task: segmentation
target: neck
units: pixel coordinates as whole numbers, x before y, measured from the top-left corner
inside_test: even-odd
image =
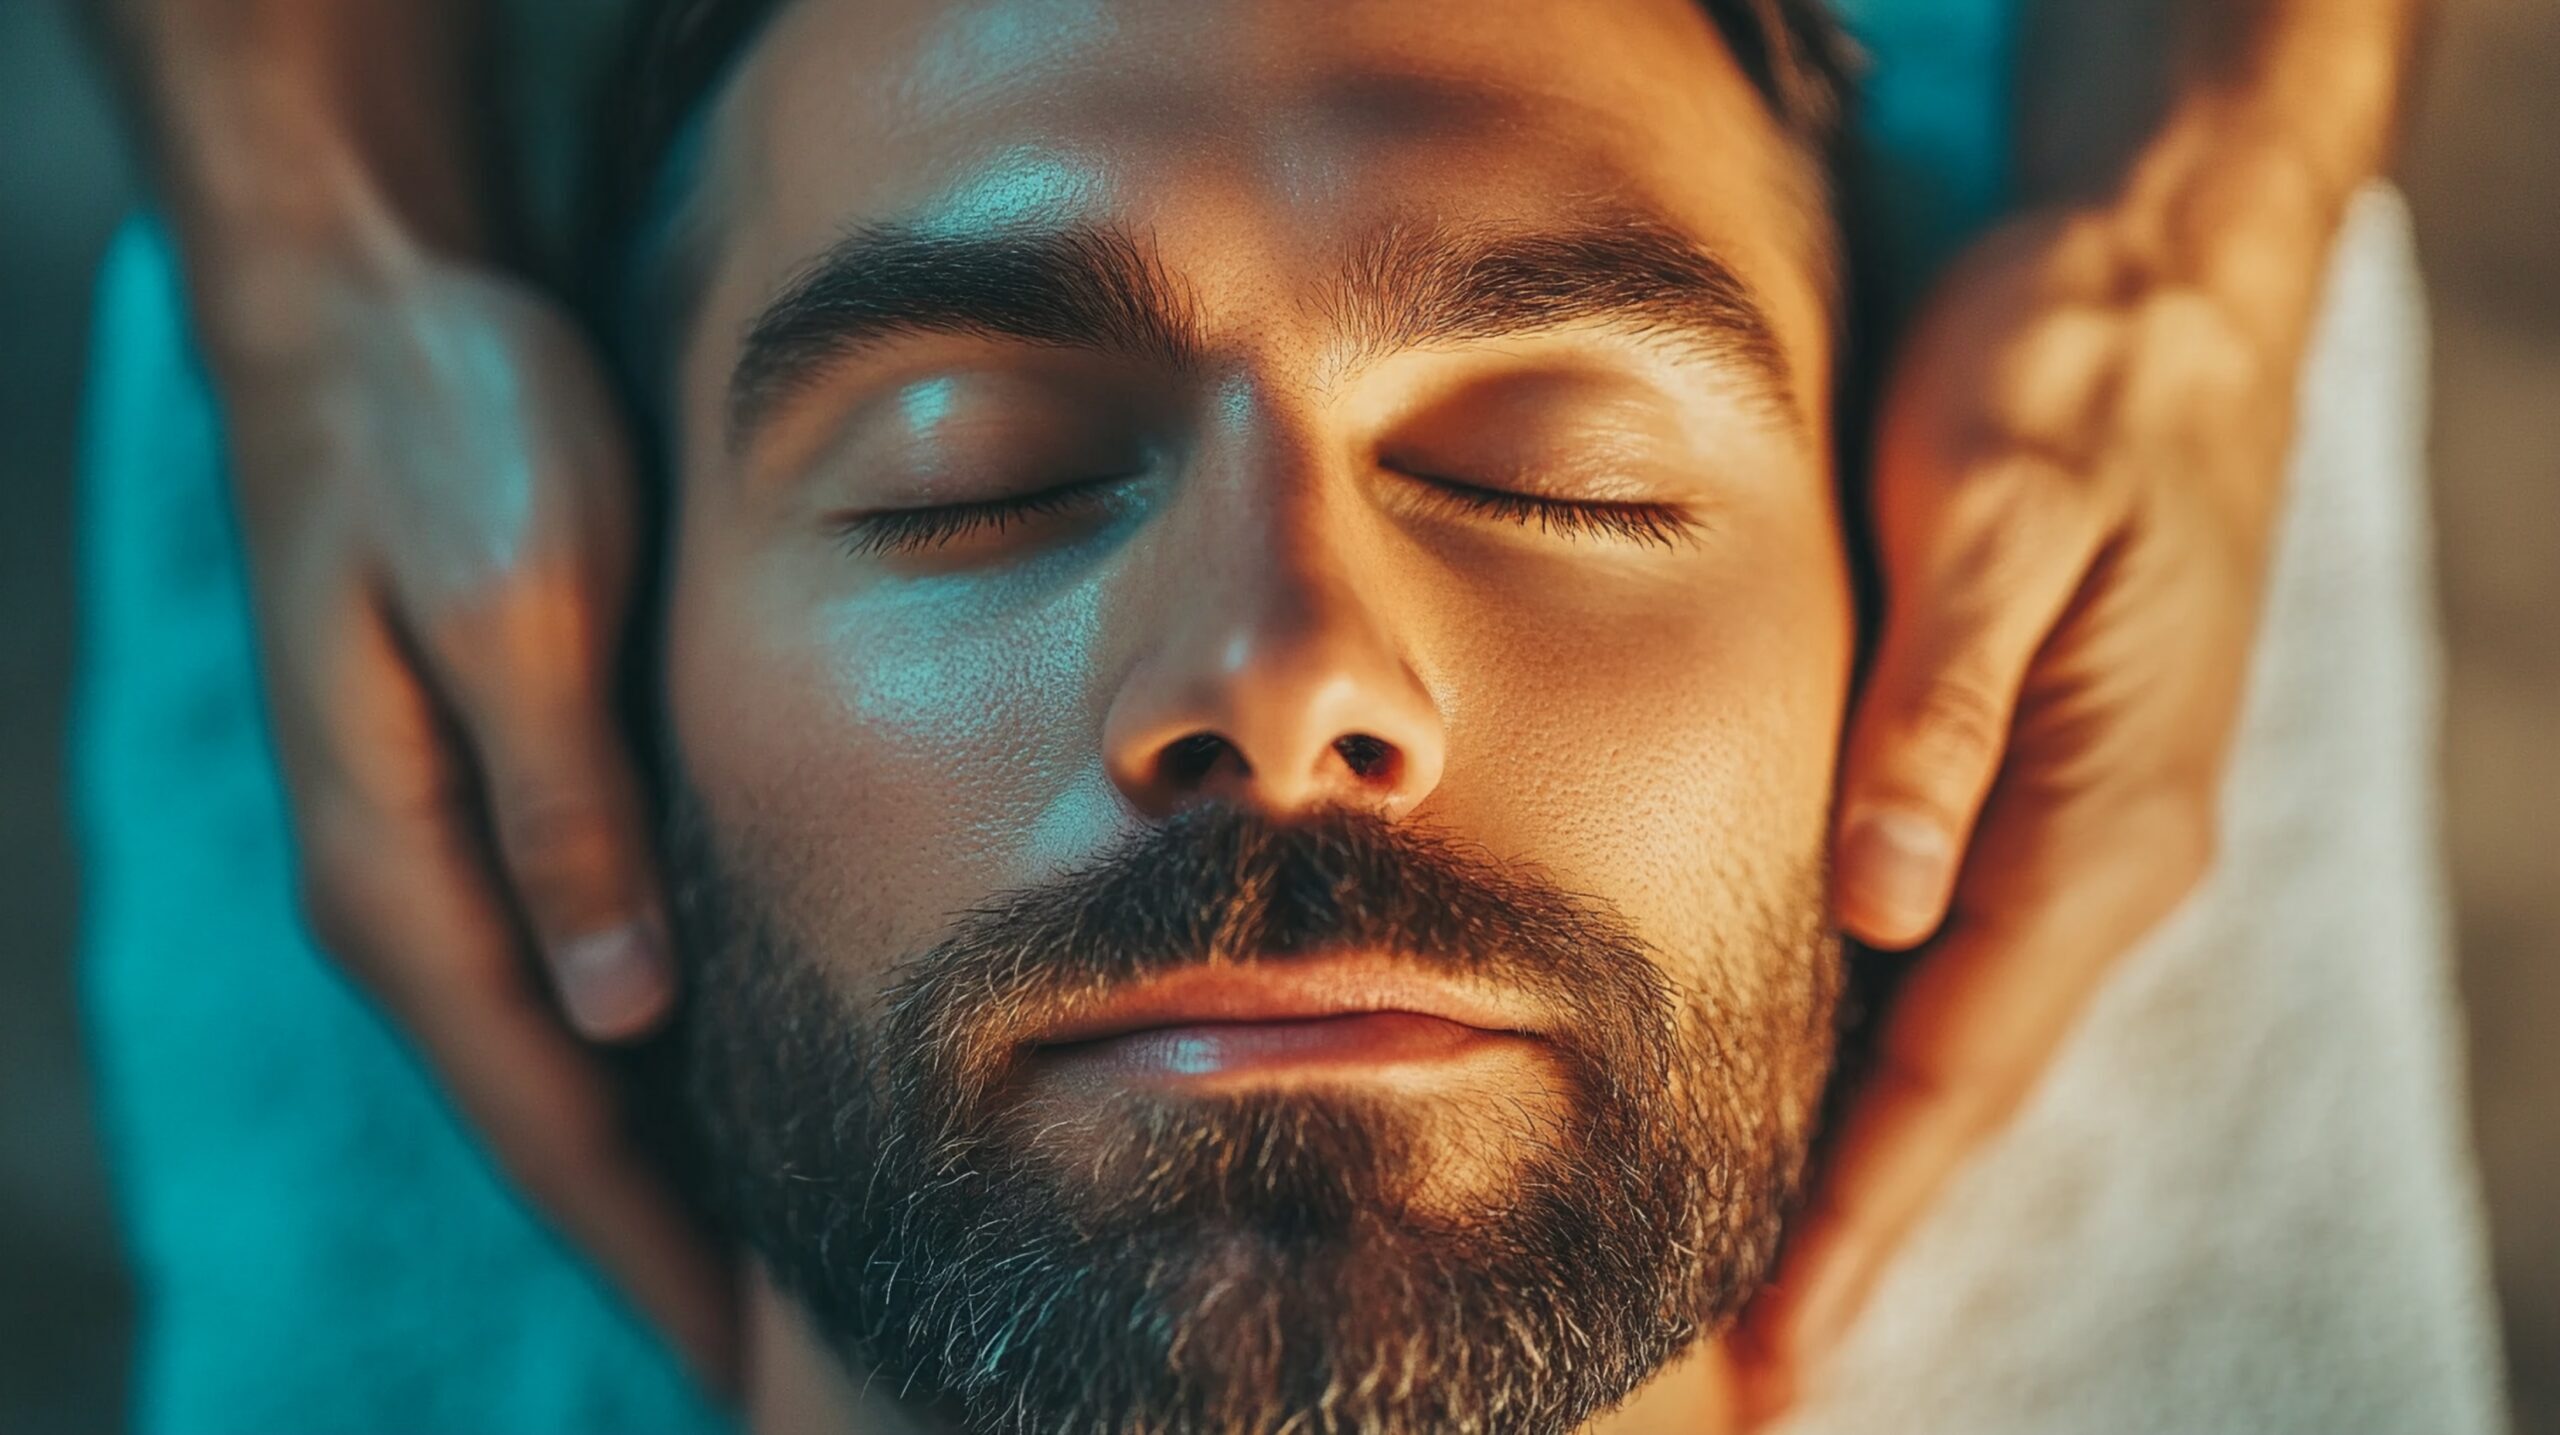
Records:
[[[848,1373],[791,1304],[756,1272],[745,1305],[748,1364],[746,1392],[747,1427],[755,1435],[958,1435],[956,1427]],[[1721,1341],[1703,1339],[1634,1394],[1626,1403],[1584,1426],[1578,1435],[1651,1435],[1672,1430],[1718,1435],[1737,1429],[1730,1368]]]

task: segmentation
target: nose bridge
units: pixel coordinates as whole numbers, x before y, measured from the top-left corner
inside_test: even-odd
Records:
[[[1200,616],[1211,630],[1222,630],[1222,664],[1243,681],[1284,681],[1296,677],[1340,683],[1371,661],[1403,666],[1402,654],[1368,593],[1353,575],[1348,516],[1338,511],[1343,477],[1312,444],[1280,434],[1239,456],[1215,493],[1206,493]]]
[[[1141,811],[1160,816],[1194,799],[1219,796],[1285,812],[1328,802],[1358,804],[1398,815],[1420,800],[1440,778],[1443,745],[1438,708],[1412,668],[1382,590],[1356,568],[1356,494],[1311,426],[1251,405],[1235,404],[1194,452],[1169,529],[1168,581],[1155,597],[1154,638],[1115,697],[1105,733],[1106,759],[1123,791]]]

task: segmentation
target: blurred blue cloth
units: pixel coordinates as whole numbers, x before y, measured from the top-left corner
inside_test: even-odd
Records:
[[[82,479],[83,648],[74,729],[74,798],[87,880],[84,991],[103,1116],[142,1302],[135,1375],[134,1428],[177,1435],[300,1432],[710,1432],[729,1426],[625,1305],[509,1191],[409,1050],[313,946],[294,909],[291,836],[264,725],[239,548],[228,503],[219,420],[192,352],[172,253],[161,229],[139,219],[117,237],[101,272]],[[1861,183],[1890,237],[1888,282],[1907,290],[1995,211],[2003,194],[2010,0],[1848,0],[1840,6],[1874,61],[1865,86]]]
[[[265,731],[238,545],[227,496],[217,417],[187,343],[173,257],[159,228],[139,221],[117,237],[103,268],[84,459],[82,677],[75,711],[75,800],[87,877],[84,988],[104,1124],[142,1301],[135,1375],[135,1429],[193,1435],[227,1432],[697,1432],[726,1428],[633,1315],[514,1198],[400,1041],[314,948],[294,909],[290,829]]]

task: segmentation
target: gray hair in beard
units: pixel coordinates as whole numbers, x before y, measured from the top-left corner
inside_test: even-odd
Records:
[[[1281,823],[1236,808],[1204,807],[1142,832],[1089,866],[964,913],[944,940],[896,966],[881,1015],[870,1019],[725,856],[680,784],[668,841],[681,949],[693,965],[678,1027],[649,1060],[682,1166],[715,1222],[750,1248],[847,1360],[968,1430],[992,1432],[1564,1432],[1620,1402],[1700,1334],[1725,1322],[1767,1276],[1830,1060],[1841,967],[1818,879],[1807,877],[1699,967],[1731,990],[1675,990],[1643,942],[1606,906],[1429,831],[1342,811]],[[1272,962],[1348,949],[1373,950],[1522,990],[1556,1014],[1549,1036],[1572,1102],[1492,1198],[1462,1213],[1426,1209],[1411,1198],[1449,1136],[1391,1102],[1319,1089],[1182,1099],[1131,1092],[1078,1115],[1073,1132],[1037,1129],[1009,1096],[1030,1038],[1130,982],[1204,961]],[[1043,1154],[1063,1133],[1086,1160]]]

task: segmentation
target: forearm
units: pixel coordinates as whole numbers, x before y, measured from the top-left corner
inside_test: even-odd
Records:
[[[255,345],[288,337],[293,325],[298,275],[396,262],[411,252],[483,253],[493,234],[474,85],[482,15],[469,0],[92,0],[156,185],[182,244],[199,314],[214,341]]]

